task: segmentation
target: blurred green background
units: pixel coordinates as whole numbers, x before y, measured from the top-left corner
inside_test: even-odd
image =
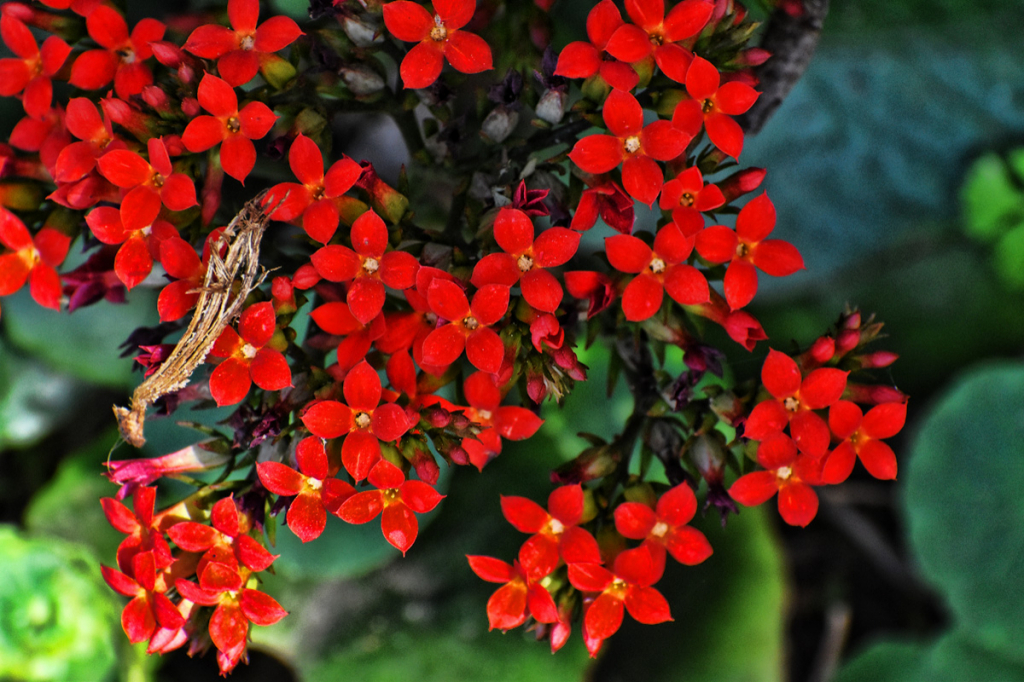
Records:
[[[624,391],[604,399],[604,350],[587,352],[591,376],[531,441],[512,445],[482,474],[460,469],[449,478],[448,497],[404,561],[385,543],[375,525],[351,528],[332,518],[324,538],[302,547],[287,530],[279,535],[277,574],[265,586],[293,613],[276,627],[256,629],[250,665],[237,668],[234,680],[440,680],[751,681],[1024,681],[1024,501],[1024,210],[1024,67],[1020,45],[1022,0],[834,0],[821,44],[809,71],[761,134],[747,141],[743,164],[769,168],[766,188],[779,210],[778,236],[798,245],[809,269],[784,281],[764,282],[754,311],[779,349],[824,333],[847,301],[886,322],[885,346],[901,354],[888,379],[912,396],[907,430],[893,442],[901,464],[896,485],[860,477],[823,493],[820,517],[805,531],[782,527],[772,509],[745,510],[722,530],[712,514],[699,522],[716,551],[700,568],[670,567],[662,584],[676,621],[655,628],[627,622],[597,662],[589,662],[577,633],[556,657],[521,631],[488,634],[484,606],[493,587],[471,575],[464,553],[512,557],[521,540],[499,515],[500,493],[544,498],[549,490],[546,471],[580,450],[579,430],[611,437],[631,407]],[[0,620],[0,680],[203,680],[217,677],[213,657],[190,659],[179,652],[154,661],[126,644],[117,619],[122,603],[99,579],[98,561],[110,564],[120,535],[105,524],[97,499],[115,491],[98,473],[114,440],[109,404],[122,403],[138,377],[115,350],[135,326],[155,323],[153,292],[135,291],[127,307],[100,304],[68,316],[41,310],[22,295],[4,299],[0,330]],[[199,440],[195,433],[162,419],[148,424],[146,455],[162,454]],[[559,0],[554,9],[561,28],[580,32],[587,2]],[[749,354],[727,346],[737,375],[756,374],[768,347]],[[1,113],[8,128],[19,114],[7,101]],[[298,0],[287,8],[301,15],[306,4]],[[114,458],[136,456],[122,446]]]

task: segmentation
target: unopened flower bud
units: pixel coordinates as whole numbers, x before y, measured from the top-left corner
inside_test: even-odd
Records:
[[[484,138],[496,144],[502,143],[512,132],[518,123],[519,117],[518,112],[503,105],[499,105],[488,114],[481,125],[481,133]]]
[[[433,455],[424,450],[418,448],[414,451],[411,463],[416,472],[418,478],[432,485],[436,485],[440,472],[439,467]]]
[[[423,410],[421,414],[424,420],[433,427],[442,429],[448,427],[452,422],[452,414],[447,410],[437,406]]]
[[[535,112],[538,118],[554,125],[559,123],[563,119],[568,98],[568,94],[560,89],[556,89],[552,88],[545,91],[538,102],[535,108]]]
[[[766,174],[765,169],[759,168],[748,168],[737,172],[725,179],[717,183],[725,198],[726,204],[745,194],[752,192],[760,186]]]
[[[181,106],[182,112],[190,119],[199,115],[201,111],[201,108],[197,99],[190,97],[185,97],[182,101]]]
[[[606,476],[615,471],[619,458],[616,454],[605,447],[596,447],[585,450],[576,458],[564,464],[551,472],[551,481],[557,485],[581,483]]]
[[[754,47],[741,51],[738,58],[737,63],[743,66],[751,67],[752,66],[758,66],[766,62],[772,55],[772,53],[760,47]]]
[[[714,413],[721,420],[727,424],[734,427],[738,426],[744,417],[744,410],[742,402],[730,390],[717,395],[711,400],[710,407]]]
[[[378,26],[364,21],[358,17],[348,15],[341,19],[342,28],[346,35],[353,43],[359,47],[368,47],[383,41],[383,36],[380,31]]]
[[[470,465],[470,459],[468,453],[461,445],[453,444],[448,450],[447,455],[455,464],[465,466]]]
[[[835,342],[836,352],[840,355],[844,355],[857,347],[860,342],[860,332],[855,329],[844,329],[839,334]]]
[[[905,402],[908,396],[894,387],[886,386],[872,386],[848,383],[846,391],[843,397],[853,402],[865,405],[873,405],[894,402]]]
[[[141,95],[143,101],[153,109],[162,114],[168,114],[172,113],[170,99],[160,87],[153,85],[143,87]]]
[[[836,348],[836,342],[829,336],[821,336],[812,345],[808,352],[809,357],[816,363],[820,365],[830,361],[835,354]]]
[[[379,92],[386,86],[382,77],[374,70],[363,64],[355,64],[342,67],[339,72],[348,89],[356,96],[365,96]]]
[[[726,460],[724,447],[719,438],[709,434],[702,434],[691,441],[689,447],[686,451],[688,457],[704,479],[710,484],[721,484]]]
[[[878,351],[864,355],[860,359],[862,368],[881,368],[888,367],[898,359],[898,354],[888,351]]]

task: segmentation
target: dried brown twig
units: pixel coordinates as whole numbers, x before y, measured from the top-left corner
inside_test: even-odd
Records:
[[[250,291],[261,284],[266,275],[259,272],[259,254],[260,242],[268,224],[270,211],[263,204],[265,192],[251,199],[224,230],[217,241],[211,244],[208,268],[192,320],[171,354],[161,365],[157,371],[136,388],[131,398],[130,408],[113,407],[123,439],[136,448],[145,444],[143,433],[146,408],[161,397],[184,387],[195,369],[203,362],[224,328],[238,316]],[[220,257],[226,244],[226,256]]]

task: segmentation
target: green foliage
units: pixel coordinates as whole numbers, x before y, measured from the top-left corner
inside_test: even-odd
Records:
[[[964,229],[976,239],[994,244],[994,266],[1003,283],[1015,290],[1024,290],[1024,183],[1024,149],[1016,149],[1005,159],[993,152],[980,157],[968,171],[961,193],[964,209]]]
[[[102,582],[95,559],[82,548],[47,538],[26,540],[10,527],[0,526],[0,561],[4,574],[0,587],[0,679],[34,681],[94,680],[98,682],[108,678],[115,664],[115,636],[120,636],[118,624],[118,608],[112,593]]]
[[[69,377],[52,372],[40,363],[21,356],[0,341],[0,450],[27,447],[40,440],[57,427],[68,420],[78,400],[84,398],[85,392],[82,385]]]

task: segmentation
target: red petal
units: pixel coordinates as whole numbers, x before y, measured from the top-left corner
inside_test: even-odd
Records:
[[[241,135],[229,135],[222,143],[220,152],[221,156],[221,163],[225,173],[242,183],[255,165],[256,154],[254,145],[248,138]]]
[[[0,34],[4,43],[14,54],[23,59],[27,59],[38,56],[39,50],[37,43],[30,30],[22,21],[9,14],[4,13],[0,21]]]
[[[153,172],[149,163],[136,153],[126,150],[115,150],[106,153],[98,159],[97,164],[102,175],[115,185],[122,188],[133,187],[149,180]]]
[[[606,252],[610,264],[617,270],[628,273],[640,273],[648,266],[653,256],[651,249],[639,238],[629,235],[616,235],[605,238]]]
[[[617,167],[622,162],[623,154],[623,145],[621,140],[617,137],[609,135],[588,135],[577,142],[569,155],[570,159],[582,170],[589,173],[606,173]]]
[[[778,505],[780,514],[785,522],[790,525],[805,527],[815,517],[818,507],[818,499],[816,494],[810,486],[799,483],[783,486],[779,491],[779,498]]]
[[[60,277],[53,267],[43,264],[37,264],[32,270],[29,276],[29,285],[32,298],[40,306],[56,310],[60,310],[60,302],[62,291]]]
[[[633,587],[626,593],[625,605],[632,617],[643,624],[656,624],[672,620],[668,603],[660,592],[651,587]]]
[[[801,452],[817,457],[823,456],[828,449],[830,438],[829,428],[821,417],[812,412],[802,411],[791,417],[790,430],[794,441]]]
[[[383,508],[380,491],[375,490],[357,493],[342,504],[338,511],[338,516],[347,523],[360,524],[366,523],[377,517],[381,512]]]
[[[762,382],[771,395],[778,399],[782,399],[794,395],[801,387],[801,374],[796,362],[790,356],[770,348],[761,373]]]
[[[692,527],[685,526],[671,531],[665,539],[665,545],[669,552],[676,560],[685,565],[696,565],[703,562],[714,552],[705,535]]]
[[[411,480],[402,484],[400,488],[402,500],[409,508],[418,513],[426,513],[432,511],[440,502],[444,498],[435,489],[425,482],[416,480]]]
[[[378,280],[365,277],[357,277],[348,288],[347,301],[351,313],[360,323],[367,324],[380,314],[386,298],[385,286]]]
[[[420,268],[419,263],[413,255],[403,251],[393,251],[383,255],[380,261],[380,278],[387,286],[394,289],[403,290],[415,286],[416,274]]]
[[[537,622],[548,623],[553,623],[558,621],[559,616],[557,607],[549,591],[538,584],[534,584],[528,588],[527,597],[527,602],[528,608],[531,614]]]
[[[699,33],[705,26],[710,18],[715,7],[714,3],[707,2],[703,0],[685,0],[672,8],[665,20],[663,29],[665,42],[677,42],[691,37]]]
[[[617,59],[630,63],[638,62],[651,54],[653,47],[648,33],[642,27],[626,24],[619,27],[611,36],[606,46],[606,51]]]
[[[222,604],[217,607],[210,620],[209,627],[210,637],[217,649],[230,659],[235,660],[240,657],[245,648],[249,622],[238,607]]]
[[[398,489],[405,481],[405,475],[399,467],[386,460],[381,460],[373,467],[368,476],[369,483],[382,490],[389,489]]]
[[[830,406],[839,400],[846,387],[848,372],[833,368],[821,368],[811,372],[804,380],[800,387],[800,398],[804,407],[810,409],[822,409]]]
[[[636,540],[645,539],[657,522],[657,518],[654,511],[645,504],[634,502],[625,502],[616,507],[614,515],[616,528],[620,534],[627,538]]]
[[[589,564],[601,563],[601,551],[596,539],[587,531],[577,526],[570,526],[560,536],[559,550],[563,561],[569,565],[578,563]]]
[[[559,543],[553,536],[544,534],[535,534],[522,545],[518,554],[518,560],[525,571],[529,580],[539,580],[546,576],[556,569],[559,564]]]
[[[324,178],[325,196],[332,198],[340,196],[352,188],[362,172],[361,166],[346,155],[331,166]]]
[[[392,504],[384,509],[382,516],[382,531],[388,542],[404,554],[413,545],[418,533],[418,524],[415,514],[404,504]]]
[[[251,589],[244,589],[241,593],[239,604],[241,611],[252,623],[262,626],[272,625],[280,620],[288,614],[277,601],[268,595],[259,591]]]
[[[755,297],[757,289],[757,275],[755,267],[746,261],[735,260],[729,264],[723,283],[725,296],[731,310],[736,310],[745,306]]]
[[[258,462],[257,471],[261,484],[273,493],[286,496],[297,495],[302,489],[304,485],[304,478],[299,472],[279,462]]]
[[[695,239],[686,237],[683,232],[674,222],[661,228],[655,237],[653,249],[666,263],[673,264],[680,263],[688,258],[692,252]]]
[[[362,263],[355,252],[345,246],[337,245],[329,245],[319,249],[312,255],[311,260],[318,274],[329,281],[338,282],[345,282],[353,279],[358,273]]]
[[[600,592],[613,582],[615,576],[607,569],[599,565],[591,563],[575,563],[568,566],[568,577],[571,584],[578,589],[585,592]]]
[[[255,33],[254,50],[259,52],[270,53],[279,51],[291,44],[303,33],[296,22],[291,18],[284,16],[276,16],[270,18],[257,28]]]
[[[430,285],[427,295],[431,310],[442,318],[451,321],[459,321],[469,314],[470,310],[469,302],[461,287],[450,281],[436,278]]]
[[[213,527],[229,536],[234,537],[238,535],[240,531],[240,522],[238,509],[232,497],[230,496],[217,501],[211,511],[211,520]]]
[[[623,187],[632,197],[649,206],[653,204],[664,183],[664,176],[661,168],[652,158],[637,155],[626,160],[623,165],[622,172]]]
[[[303,424],[315,435],[326,439],[336,438],[349,432],[353,427],[352,412],[349,407],[336,401],[321,401],[308,409],[301,417]]]
[[[480,578],[486,581],[494,583],[506,583],[514,579],[516,575],[514,568],[510,564],[495,558],[484,556],[467,555],[470,567]]]
[[[257,25],[259,10],[259,4],[258,0],[229,0],[227,4],[227,11],[229,20],[232,26],[236,31],[244,33],[249,33],[255,30]]]
[[[270,131],[276,121],[277,117],[269,107],[262,102],[256,101],[245,105],[239,112],[239,119],[242,135],[250,139],[261,139]]]
[[[594,638],[605,639],[615,633],[621,625],[624,613],[623,602],[619,599],[603,592],[589,607],[584,618],[584,626],[589,636]],[[572,571],[570,566],[570,576]]]
[[[490,630],[497,629],[504,631],[519,626],[525,621],[527,604],[527,590],[524,583],[517,581],[499,588],[488,600],[487,611]]]
[[[762,440],[771,435],[781,432],[789,424],[789,415],[781,404],[776,400],[769,399],[761,402],[753,409],[744,426],[744,435],[751,440]]]
[[[292,502],[287,513],[287,525],[298,538],[304,543],[315,539],[321,535],[326,525],[326,511],[320,499],[319,495],[311,492],[301,492]]]
[[[100,501],[107,521],[116,529],[121,532],[127,534],[131,534],[140,528],[139,522],[131,511],[121,503],[111,498],[102,498]]]
[[[30,270],[24,260],[17,254],[12,253],[0,255],[0,296],[5,296],[13,293],[19,290],[24,284],[29,276]]]
[[[205,151],[218,144],[225,138],[225,128],[222,122],[211,116],[204,115],[193,118],[187,125],[182,135],[182,142],[189,151],[195,153]]]
[[[498,284],[510,287],[518,282],[521,274],[516,263],[516,259],[506,253],[494,253],[484,256],[474,267],[471,283],[478,288],[488,284]]]
[[[828,418],[829,428],[840,439],[847,439],[860,427],[863,417],[861,410],[857,405],[849,401],[840,400],[831,405]]]
[[[720,85],[720,76],[718,71],[709,61],[696,55],[688,70],[686,80],[687,93],[695,100],[700,101],[713,97]]]
[[[351,237],[354,250],[361,255],[378,258],[382,256],[387,246],[388,238],[387,229],[383,221],[372,209],[361,215],[352,225],[351,232]]]
[[[566,526],[578,524],[584,512],[584,496],[582,488],[579,484],[561,486],[552,491],[548,499],[548,512]]]
[[[762,504],[775,495],[778,490],[777,477],[773,471],[758,471],[741,476],[728,490],[729,495],[735,500],[745,506],[756,506]]]
[[[643,128],[643,112],[641,106],[633,95],[619,90],[614,90],[606,99],[602,113],[603,119],[610,132],[618,138],[624,138],[640,134]]]
[[[261,348],[269,342],[276,328],[276,316],[271,302],[263,302],[251,306],[242,313],[238,327],[239,335],[248,343],[256,347]]]
[[[620,12],[612,0],[602,0],[592,8],[587,17],[587,34],[590,41],[599,49],[603,50],[616,29],[623,24]]]
[[[450,32],[444,47],[444,55],[454,69],[462,73],[473,74],[492,69],[493,65],[491,50],[486,41],[478,35],[462,31]]]
[[[261,388],[268,391],[277,391],[292,385],[292,378],[289,365],[283,354],[279,351],[268,348],[263,348],[257,352],[251,363],[250,370],[252,381]]]
[[[654,55],[657,64],[664,74],[674,81],[681,84],[685,83],[686,74],[693,59],[693,54],[680,46],[673,43],[666,43],[655,48]]]
[[[404,409],[392,403],[387,403],[374,410],[372,421],[372,430],[379,440],[388,442],[395,441],[407,432],[411,426]]]
[[[526,408],[513,406],[497,408],[494,419],[494,425],[502,437],[511,440],[523,440],[533,436],[543,423],[542,419]]]
[[[238,100],[233,88],[223,80],[207,73],[203,77],[198,87],[197,95],[201,106],[212,115],[219,117],[224,117],[237,114],[238,110]]]
[[[519,254],[529,249],[534,242],[534,225],[528,216],[521,210],[509,208],[502,208],[495,219],[493,229],[496,242],[508,254]]]
[[[209,383],[212,396],[219,406],[233,405],[242,401],[248,393],[251,387],[251,379],[248,365],[235,358],[228,358],[218,366],[211,375]]]
[[[429,365],[440,367],[446,367],[456,361],[465,348],[466,338],[462,331],[454,325],[448,324],[436,329],[426,336],[422,344],[422,354],[423,362]]]
[[[13,213],[5,208],[0,207],[0,243],[15,251],[18,251],[32,245],[32,237],[22,221]]]
[[[321,480],[326,479],[329,475],[328,459],[323,443],[319,438],[308,437],[300,441],[296,449],[296,460],[300,471],[306,476]]]
[[[666,161],[674,159],[683,153],[692,138],[674,126],[670,121],[659,120],[651,123],[644,128],[641,134],[641,148],[646,155],[657,160]]]
[[[483,327],[474,332],[465,340],[465,346],[467,358],[477,369],[494,374],[500,370],[504,356],[504,345],[497,333],[487,327]]]
[[[821,475],[821,482],[832,485],[842,483],[849,477],[853,470],[857,455],[853,448],[848,441],[843,441],[825,459]]]
[[[476,4],[475,0],[433,0],[432,5],[439,18],[441,18],[448,30],[459,29],[469,23],[473,16]]]
[[[240,562],[245,566],[254,571],[262,571],[267,569],[277,557],[269,552],[266,548],[251,536],[242,534],[235,539],[235,550]]]
[[[502,285],[493,284],[482,286],[474,296],[470,307],[473,315],[481,325],[488,326],[492,325],[499,321],[508,309],[509,301],[509,288]]]
[[[501,496],[501,502],[502,512],[508,522],[521,532],[528,533],[537,533],[547,524],[550,517],[547,511],[537,503],[527,498],[514,496]]]
[[[559,55],[554,74],[570,78],[587,78],[597,73],[601,63],[601,55],[594,46],[586,42],[578,41],[570,43],[564,47]]]
[[[655,278],[646,274],[640,274],[627,285],[622,298],[622,308],[627,320],[634,322],[646,320],[655,314],[660,308],[663,301],[664,292],[663,285]]]
[[[147,640],[151,637],[157,626],[150,604],[146,598],[140,596],[131,600],[122,612],[121,619],[122,626],[131,644],[137,644]]]
[[[117,63],[113,55],[106,50],[101,49],[97,50],[89,50],[79,55],[72,65],[69,83],[74,86],[86,90],[97,90],[107,85],[114,77],[117,67]]]
[[[874,407],[865,415],[862,427],[864,433],[874,439],[883,439],[892,437],[903,428],[906,418],[906,403],[885,403]]]
[[[729,82],[722,85],[718,90],[715,100],[716,108],[724,114],[733,116],[742,114],[747,112],[759,96],[759,93],[747,84],[738,82]]]
[[[578,248],[581,237],[580,233],[566,228],[558,227],[553,227],[541,233],[533,243],[533,253],[536,264],[545,268],[560,266],[569,261],[575,254]]]
[[[742,151],[744,141],[742,129],[736,121],[726,115],[716,113],[708,116],[705,120],[705,127],[709,138],[713,144],[726,154],[735,158],[739,157]]]
[[[366,362],[362,361],[352,369],[346,377],[343,386],[343,392],[348,404],[353,411],[367,411],[375,409],[380,401],[382,390],[380,379],[376,371]]]
[[[125,230],[129,232],[143,229],[153,224],[159,213],[161,206],[160,196],[150,187],[140,185],[129,191],[122,201],[120,210],[121,220]]]
[[[338,211],[333,201],[326,199],[312,203],[302,214],[302,227],[311,238],[320,243],[326,243],[332,238],[339,224],[340,219]],[[359,267],[357,258],[352,275],[348,279],[354,276]]]
[[[691,99],[680,101],[675,108],[672,119],[672,124],[687,135],[694,137],[700,132],[704,125],[704,116],[702,110],[701,103],[697,100]]]
[[[237,49],[237,41],[235,32],[226,27],[215,25],[204,25],[194,29],[184,44],[183,49],[205,59],[215,59],[232,50]]]
[[[168,537],[181,549],[190,552],[203,552],[209,549],[216,543],[220,536],[219,532],[209,526],[194,522],[181,522],[169,528],[167,532]]]
[[[190,177],[182,173],[175,173],[166,178],[160,196],[165,206],[172,211],[182,211],[197,205],[195,186]]]
[[[303,184],[314,186],[321,184],[324,179],[323,157],[319,148],[311,139],[300,133],[293,142],[289,152],[289,164],[293,173]]]
[[[875,440],[869,440],[858,449],[858,454],[863,465],[874,478],[882,480],[895,480],[897,472],[897,462],[893,450],[885,443]]]
[[[710,298],[710,290],[705,276],[694,267],[686,264],[671,265],[665,277],[664,286],[665,290],[674,300],[683,305],[696,305],[708,302]]]
[[[440,74],[443,64],[443,53],[441,48],[431,41],[425,41],[414,46],[404,58],[400,67],[400,72],[404,87],[410,89],[418,89],[427,87],[435,82]]]
[[[804,268],[803,260],[796,248],[787,242],[780,240],[766,240],[757,245],[751,260],[760,269],[770,275],[780,277],[789,275]]]
[[[687,523],[694,517],[697,507],[697,500],[691,488],[685,484],[679,484],[663,494],[656,504],[656,514],[660,519],[673,526],[681,526]]]
[[[383,16],[386,28],[394,36],[400,40],[407,42],[418,42],[427,38],[433,26],[433,19],[429,12],[419,4],[405,0],[397,0],[384,5]]]
[[[555,277],[545,269],[533,269],[524,274],[521,279],[520,286],[523,296],[532,307],[543,312],[553,313],[561,303],[563,296],[563,290]]]
[[[117,253],[114,266],[115,272],[128,289],[133,288],[147,277],[152,269],[152,258],[145,240],[139,237],[132,237],[124,243]]]
[[[370,471],[381,459],[381,453],[380,444],[377,438],[367,432],[356,430],[349,434],[345,439],[342,446],[342,462],[347,472],[358,482],[366,478]]]

